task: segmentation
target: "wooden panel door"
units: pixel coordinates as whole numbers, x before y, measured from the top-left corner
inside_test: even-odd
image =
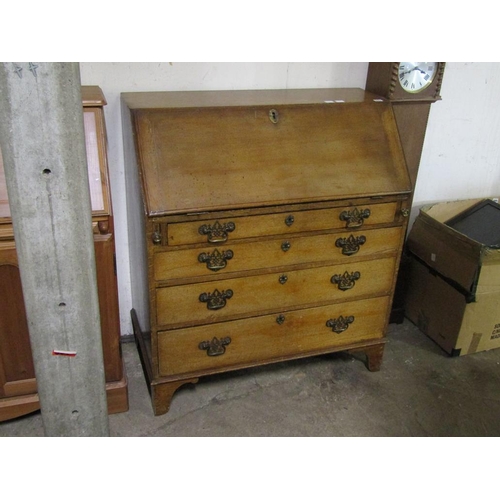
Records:
[[[0,242],[0,249],[0,300],[0,396],[5,398],[35,393],[36,387],[35,375],[30,344],[29,335],[16,251],[13,242]]]

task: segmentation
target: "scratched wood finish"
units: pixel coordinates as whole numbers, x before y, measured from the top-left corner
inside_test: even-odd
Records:
[[[137,311],[132,310],[133,325],[156,416],[168,411],[174,391],[204,375],[341,350],[363,350],[367,355],[370,369],[380,368],[397,268],[400,258],[411,186],[390,103],[358,89],[325,89],[321,90],[127,93],[122,95],[126,160],[129,176],[140,184],[128,198],[135,217],[138,245],[130,254],[137,276]],[[370,216],[349,228],[341,212],[370,210]],[[348,275],[346,291],[331,281],[333,275]],[[217,226],[224,231],[212,237],[208,228]],[[352,249],[336,242],[355,240]],[[208,258],[225,252],[225,261]],[[140,317],[149,324],[145,330],[139,321]],[[350,272],[357,277],[349,282]]]

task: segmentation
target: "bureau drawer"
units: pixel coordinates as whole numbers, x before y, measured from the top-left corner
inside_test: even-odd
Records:
[[[180,325],[217,322],[229,317],[274,311],[327,302],[351,300],[361,296],[389,294],[392,288],[395,262],[395,258],[385,258],[371,261],[353,262],[331,266],[320,267],[277,273],[176,286],[158,288],[156,292],[157,324],[161,327],[169,327]]]
[[[240,239],[281,234],[285,235],[303,232],[345,228],[350,229],[394,222],[398,203],[391,203],[322,209],[289,211],[285,213],[202,220],[190,222],[171,223],[167,225],[167,237],[168,245],[179,245],[199,243],[210,243],[217,244]]]
[[[159,376],[165,376],[204,371],[216,371],[227,367],[283,359],[317,351],[332,349],[383,337],[389,303],[389,297],[376,298],[252,318],[158,333]]]
[[[368,256],[390,252],[396,253],[399,247],[402,227],[393,227],[362,231],[286,238],[255,242],[243,242],[204,248],[157,252],[153,256],[154,278],[158,281],[180,278],[206,277],[234,272],[275,268],[317,262],[346,262],[354,256]]]

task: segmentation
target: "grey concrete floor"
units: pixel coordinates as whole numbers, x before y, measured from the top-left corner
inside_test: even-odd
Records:
[[[209,436],[302,436],[309,437],[362,436],[500,436],[500,349],[456,358],[450,357],[409,322],[400,325],[390,324],[381,372],[369,372],[365,367],[363,355],[340,353],[293,361],[202,378],[196,385],[185,385],[175,393],[170,410],[166,415],[154,417],[135,343],[122,344],[129,384],[129,412],[109,416],[110,435],[115,437],[154,436],[200,437]],[[40,412],[0,424],[0,436],[44,436]]]

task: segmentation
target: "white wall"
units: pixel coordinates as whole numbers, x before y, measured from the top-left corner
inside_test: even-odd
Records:
[[[118,274],[122,335],[131,334],[130,316],[131,302],[124,172],[121,132],[120,93],[134,91],[244,89],[272,88],[353,87],[364,88],[368,62],[342,63],[94,63],[80,63],[82,85],[100,85],[108,102],[105,111],[108,132],[110,173],[115,220]],[[500,191],[500,88],[500,63],[447,63],[441,94],[443,99],[432,105],[414,201],[414,207],[433,201],[498,195]]]
[[[442,100],[432,105],[429,120],[414,198],[414,206],[436,201],[496,196],[500,195],[500,63],[447,63],[441,91]]]

